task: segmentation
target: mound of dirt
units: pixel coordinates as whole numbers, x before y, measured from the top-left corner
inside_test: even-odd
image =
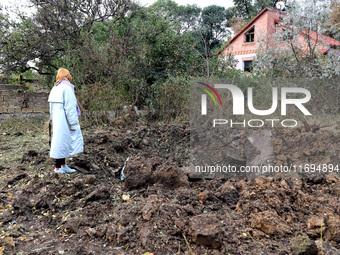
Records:
[[[20,167],[2,167],[0,187],[1,219],[2,224],[1,241],[5,254],[143,254],[147,252],[157,254],[313,254],[340,254],[340,205],[339,201],[340,185],[338,174],[308,175],[295,174],[285,178],[280,177],[258,178],[217,178],[210,180],[190,177],[189,158],[190,129],[185,125],[165,125],[132,127],[120,129],[109,128],[105,131],[84,135],[86,150],[83,154],[73,158],[70,165],[78,170],[76,174],[64,175],[53,173],[50,159],[33,167],[40,169],[34,173]],[[322,139],[314,137],[315,133],[298,131],[284,132],[273,132],[273,156],[277,161],[298,160],[302,162],[323,161],[340,163],[333,154],[338,152],[339,136],[330,132],[322,135]],[[302,147],[308,141],[314,141],[319,148],[307,153],[298,146],[291,146],[288,141],[297,136]],[[128,157],[124,172],[127,179],[120,181],[121,171]],[[48,157],[47,151],[42,156]],[[238,146],[242,147],[241,141],[234,149]]]
[[[128,162],[125,169],[126,179],[123,186],[125,190],[132,190],[146,187],[155,185],[160,186],[163,188],[174,189],[182,187],[189,187],[188,177],[185,172],[180,169],[173,161],[172,159],[167,160],[166,162],[162,164],[159,158],[144,159],[138,158],[131,158]]]

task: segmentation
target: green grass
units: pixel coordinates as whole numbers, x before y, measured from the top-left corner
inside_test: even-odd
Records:
[[[48,141],[48,123],[46,120],[28,119],[11,119],[9,120],[2,120],[0,123],[0,164],[7,164],[19,161],[22,157],[24,153],[26,153],[30,150],[35,150],[36,152],[40,152],[45,150],[49,148]]]

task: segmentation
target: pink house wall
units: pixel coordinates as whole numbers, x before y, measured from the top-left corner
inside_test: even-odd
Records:
[[[238,61],[236,68],[244,71],[244,61],[252,61],[255,57],[260,45],[260,39],[267,39],[268,45],[272,47],[288,47],[287,44],[281,43],[283,44],[273,45],[276,43],[270,38],[277,28],[276,24],[280,23],[280,17],[286,14],[279,10],[267,7],[263,10],[251,21],[236,35],[229,42],[222,51],[218,52],[219,57],[223,57],[231,55]],[[314,33],[315,38],[311,40],[314,44],[317,37],[317,44],[316,51],[319,54],[325,54],[328,50],[330,45],[336,45],[340,46],[340,42],[338,42],[331,38],[326,36],[319,37]],[[307,53],[308,55],[308,46],[306,42],[306,35],[302,34],[299,35],[298,41],[300,51],[302,54]],[[255,31],[254,42],[245,42],[245,34],[255,25]]]
[[[279,17],[278,14],[270,11],[265,11],[262,15],[258,16],[254,22],[246,26],[246,29],[239,34],[234,37],[235,38],[228,47],[225,48],[222,52],[223,57],[229,53],[233,55],[241,55],[255,53],[258,48],[260,43],[257,41],[260,37],[268,34],[272,34],[275,30],[274,25],[275,20],[279,21]],[[245,34],[255,25],[255,37],[254,42],[245,42]]]
[[[279,15],[277,9],[275,12],[271,11],[266,8],[260,13],[240,32],[230,41],[230,45],[225,48],[221,53],[220,51],[221,56],[226,56],[230,54],[234,56],[238,63],[236,68],[243,70],[244,66],[244,61],[254,60],[255,56],[260,44],[259,39],[264,36],[272,34],[275,30],[275,20],[279,22]],[[255,33],[254,42],[245,42],[245,34],[255,25]]]

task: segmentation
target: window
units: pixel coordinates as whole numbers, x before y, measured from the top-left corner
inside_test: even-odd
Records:
[[[244,61],[244,71],[247,72],[251,72],[252,68],[252,61]]]
[[[293,33],[289,31],[286,31],[285,29],[281,30],[283,31],[283,41],[293,40]]]
[[[249,30],[248,31],[245,35],[245,42],[254,42],[255,26],[254,26]]]

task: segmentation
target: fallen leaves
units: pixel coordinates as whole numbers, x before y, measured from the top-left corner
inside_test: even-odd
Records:
[[[5,246],[1,246],[3,247],[0,247],[0,255],[3,255],[4,249],[5,251]]]
[[[60,236],[60,240],[65,239],[63,238],[68,237],[68,235],[67,234],[63,234]]]
[[[130,198],[130,196],[128,195],[122,195],[123,202],[124,201],[128,201]]]
[[[198,200],[204,202],[207,200],[208,196],[205,192],[201,192],[197,197]]]
[[[15,247],[15,242],[13,238],[14,237],[4,237],[3,239],[2,237],[2,242],[8,245],[10,245],[14,247]]]

